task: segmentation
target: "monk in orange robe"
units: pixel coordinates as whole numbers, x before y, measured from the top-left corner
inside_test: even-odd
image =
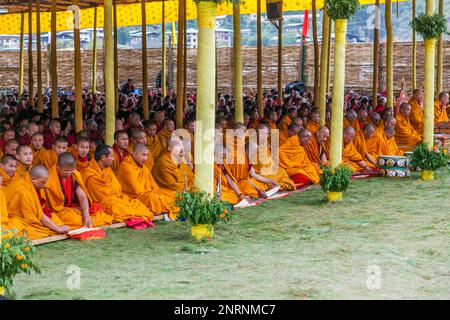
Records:
[[[357,126],[357,114],[354,110],[350,109],[346,112],[346,114],[344,118],[344,129],[351,126],[351,127],[356,128]]]
[[[319,130],[320,126],[319,122],[320,120],[320,115],[317,109],[318,108],[313,108],[311,111],[309,119],[305,127],[305,129],[307,129],[313,135]]]
[[[157,123],[154,121],[146,121],[144,127],[145,127],[147,143],[148,146],[153,159],[155,159],[160,155],[164,148],[163,147],[160,140],[158,135],[157,134]]]
[[[89,163],[91,159],[90,148],[90,142],[87,138],[83,137],[78,137],[77,141],[76,148],[75,150],[71,151],[72,155],[76,158],[77,161],[76,168],[80,173],[89,166]]]
[[[410,104],[411,108],[411,112],[409,117],[411,125],[418,134],[421,135],[423,134],[424,119],[423,106],[423,91],[420,89],[415,89],[411,98],[408,103]]]
[[[42,154],[41,159],[41,164],[45,166],[49,171],[52,167],[56,165],[59,156],[64,153],[67,152],[68,146],[68,141],[66,137],[61,136],[57,138],[56,139],[54,145],[53,144],[52,149]]]
[[[129,140],[129,138],[127,132],[122,130],[120,130],[115,132],[114,137],[114,141],[113,150],[114,160],[112,165],[111,168],[114,173],[116,173],[118,169],[120,164],[123,160],[124,158],[130,154],[128,150]]]
[[[384,136],[377,133],[375,127],[370,123],[364,126],[363,131],[365,139],[365,154],[363,158],[368,161],[366,162],[372,164],[374,168],[377,166],[377,162],[378,156],[383,155],[383,152],[385,152],[385,145]]]
[[[269,130],[268,126],[262,123],[257,126],[257,135],[259,144],[250,142],[256,156],[257,156],[256,163],[253,163],[253,167],[256,173],[257,174],[265,178],[276,181],[282,191],[290,191],[295,190],[295,184],[289,177],[285,170],[279,166],[278,160],[278,156],[273,154],[269,145]]]
[[[153,220],[153,213],[142,203],[139,200],[133,199],[124,194],[122,187],[113,172],[111,168],[114,161],[113,149],[107,145],[99,145],[96,149],[95,154],[95,158],[90,161],[90,165],[83,171],[82,175],[87,189],[94,201],[100,203],[108,214],[113,217],[113,222],[122,222],[134,218]]]
[[[21,145],[17,148],[17,152],[18,164],[16,173],[20,179],[29,179],[29,173],[32,167],[33,159],[33,153],[31,147],[27,145]]]
[[[132,154],[134,147],[134,145],[141,143],[142,144],[146,144],[147,140],[146,135],[144,131],[139,129],[134,129],[130,130],[130,135],[131,141],[128,145],[128,154]],[[153,157],[150,153],[144,165],[151,171],[153,169],[154,163],[154,159]]]
[[[330,137],[330,129],[326,126],[322,126],[316,133],[312,135],[310,141],[304,148],[307,154],[310,161],[315,164],[318,169],[320,166],[324,166],[328,164],[328,159],[326,153],[326,144]]]
[[[43,165],[42,160],[42,155],[48,151],[44,148],[44,137],[42,133],[39,132],[34,134],[31,137],[31,145],[33,153],[33,161],[32,166],[39,165]]]
[[[146,144],[136,144],[131,155],[126,157],[120,165],[116,175],[118,180],[122,186],[123,192],[131,198],[139,200],[151,211],[156,214],[168,213],[170,215],[176,211],[174,203],[174,199],[176,198],[176,191],[160,188],[155,181],[149,169],[143,164],[146,162],[149,155],[149,151]]]
[[[395,128],[393,127],[388,127],[387,129],[386,127],[384,134],[385,138],[386,148],[387,148],[385,154],[390,155],[398,156],[402,156],[404,155],[404,151],[400,150],[397,145],[395,137]]]
[[[5,154],[9,154],[12,155],[17,158],[17,150],[16,152],[18,145],[19,147],[18,141],[15,139],[11,139],[6,143],[5,148]]]
[[[0,175],[0,221],[1,231],[11,229],[10,224],[9,214],[8,212],[6,199],[2,186],[3,181],[3,177],[4,176]]]
[[[63,223],[72,229],[84,227],[94,227],[108,225],[112,223],[112,216],[108,215],[96,205],[90,207],[93,202],[83,182],[81,175],[76,169],[76,160],[71,153],[65,152],[60,155],[55,166],[49,170],[50,174],[41,194],[45,201],[46,206],[50,209],[53,210]]]
[[[192,188],[194,177],[192,170],[191,164],[187,164],[184,158],[184,148],[182,140],[176,136],[168,139],[168,147],[158,158],[153,166],[152,175],[157,184],[161,188],[172,190],[177,192],[181,192],[184,190],[189,190]]]
[[[308,129],[304,129],[297,135],[291,136],[280,148],[279,154],[280,162],[280,166],[285,169],[289,176],[294,182],[297,188],[299,188],[312,183],[316,184],[320,181],[319,174],[319,170],[318,166],[313,164],[309,159],[305,148],[310,142],[312,136]]]
[[[400,105],[400,111],[396,116],[395,137],[397,143],[399,147],[402,147],[402,150],[406,151],[413,150],[416,145],[422,141],[422,136],[415,131],[410,122],[409,118],[411,111],[411,107],[408,103],[404,103]]]
[[[293,107],[290,107],[287,112],[282,118],[279,124],[278,125],[280,140],[280,145],[286,140],[288,139],[288,128],[293,122],[293,118],[294,120],[297,116],[297,109]]]
[[[439,100],[435,101],[434,110],[434,122],[437,123],[445,122],[449,122],[450,120],[447,114],[447,111],[449,107],[449,94],[446,92],[441,92],[439,95]]]
[[[13,156],[8,154],[5,154],[2,158],[0,164],[0,175],[2,176],[3,180],[2,185],[4,188],[8,187],[11,183],[13,181],[17,179],[18,179],[18,175],[16,174],[18,163],[17,159]],[[4,191],[6,192],[5,188]]]
[[[376,133],[379,134],[383,134],[384,130],[384,124],[379,113],[375,112],[371,112],[369,116],[368,123],[372,124],[372,125],[374,128]]]
[[[159,134],[158,134],[162,147],[165,148],[167,147],[167,141],[172,135],[175,129],[175,126],[174,121],[168,118],[165,118],[163,122],[163,128]]]
[[[268,110],[270,111],[266,111],[266,113],[265,117],[261,119],[260,123],[264,122],[265,123],[271,128],[269,129],[277,129],[278,114],[277,113],[275,110]]]
[[[34,240],[60,234],[65,234],[71,229],[64,225],[55,213],[48,216],[44,214],[38,194],[39,190],[43,188],[47,181],[49,176],[48,170],[43,166],[36,166],[31,169],[29,179],[16,180],[11,185],[7,205],[11,221],[18,220],[20,225],[26,233],[27,238]]]

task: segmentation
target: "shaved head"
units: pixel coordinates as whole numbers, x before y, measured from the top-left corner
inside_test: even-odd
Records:
[[[141,152],[145,150],[148,150],[148,146],[147,145],[142,143],[138,143],[133,146],[133,152]]]
[[[37,165],[32,168],[29,173],[32,178],[42,178],[47,177],[49,176],[49,172],[46,167],[41,165]]]
[[[75,167],[76,165],[76,160],[74,156],[71,153],[67,152],[63,152],[59,157],[57,163],[58,166],[64,168],[71,167]]]

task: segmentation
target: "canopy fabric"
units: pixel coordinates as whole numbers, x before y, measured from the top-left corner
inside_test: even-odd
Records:
[[[118,19],[118,27],[141,25],[142,20],[141,15],[141,3],[117,5]],[[21,17],[20,13],[0,14],[0,34],[20,34]],[[162,2],[146,2],[147,24],[160,24],[162,21]],[[73,30],[73,16],[72,11],[61,11],[57,13],[57,31]],[[285,12],[312,9],[311,0],[285,0],[283,3],[283,9]],[[94,19],[94,8],[80,9],[80,25],[81,29],[93,28]],[[166,1],[165,18],[166,22],[178,21],[178,0],[171,1]],[[51,28],[51,12],[41,12],[41,32],[50,32]],[[256,0],[246,0],[241,6],[241,14],[249,14],[256,13]],[[197,18],[196,6],[193,0],[187,0],[187,17],[189,20]],[[219,5],[216,15],[233,15],[232,4],[226,3]],[[98,26],[103,27],[103,7],[99,7],[98,12]],[[374,4],[376,0],[359,0],[361,5]],[[25,33],[28,29],[28,21],[27,14],[25,14]],[[317,0],[317,5],[318,9],[323,7],[323,0]],[[266,5],[266,0],[262,0],[262,9],[265,13]],[[33,31],[35,30],[36,22],[35,15],[33,12]],[[379,1],[384,4],[384,0]]]

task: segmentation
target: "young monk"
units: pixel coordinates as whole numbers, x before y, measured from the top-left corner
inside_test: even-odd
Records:
[[[330,131],[327,126],[323,126],[318,129],[316,133],[312,135],[310,142],[304,147],[310,161],[315,164],[318,169],[321,165],[323,166],[328,164],[328,159],[326,153],[326,144],[330,137]]]
[[[187,186],[187,191],[191,189],[193,182],[193,171],[184,159],[184,148],[182,140],[177,137],[168,138],[167,148],[158,158],[155,163],[152,171],[152,175],[159,187],[162,188],[172,190],[178,192],[182,192]]]
[[[449,107],[449,94],[446,92],[441,92],[439,95],[439,100],[435,101],[434,110],[434,122],[437,123],[445,122],[449,122],[450,120],[448,116],[447,111]]]
[[[19,144],[25,144],[29,145],[31,142],[31,138],[35,133],[39,132],[39,126],[34,122],[29,122],[26,128],[27,128],[26,131],[25,135],[21,136],[18,140]]]
[[[16,134],[14,129],[8,129],[4,132],[3,136],[4,137],[0,139],[0,151],[4,152],[5,146],[8,141],[12,139],[15,139]]]
[[[41,159],[40,161],[42,165],[43,165],[49,170],[57,163],[58,159],[59,156],[64,153],[67,152],[68,146],[68,141],[66,137],[61,136],[57,138],[56,138],[55,142],[51,150],[49,150],[41,155]]]
[[[307,123],[305,127],[305,129],[307,129],[313,135],[319,130],[320,126],[319,122],[320,120],[320,115],[317,109],[318,108],[313,108],[311,111],[308,122]]]
[[[280,166],[284,168],[292,180],[295,184],[296,188],[300,188],[311,183],[315,184],[319,182],[319,168],[310,161],[306,152],[305,148],[310,142],[312,136],[308,129],[303,129],[300,133],[292,136],[280,147]]]
[[[422,141],[422,136],[417,133],[412,126],[410,122],[409,118],[411,111],[411,107],[408,103],[404,103],[400,105],[400,112],[396,116],[395,137],[396,141],[399,146],[402,146],[405,151],[413,150],[416,145]]]
[[[148,146],[153,159],[155,159],[160,155],[164,148],[163,147],[160,140],[158,135],[157,134],[157,123],[154,121],[146,121],[144,125],[146,134],[147,144]]]
[[[404,155],[404,152],[398,148],[395,137],[395,128],[393,127],[386,127],[384,132],[385,140],[387,148],[386,154],[389,155],[401,156]]]
[[[56,140],[61,134],[61,124],[59,120],[58,119],[54,119],[50,121],[48,130],[44,132],[44,146],[47,150],[51,150],[56,142]]]
[[[17,167],[18,163],[17,159],[13,156],[8,154],[4,154],[2,158],[0,164],[0,175],[2,176],[3,180],[2,186],[4,187],[8,187],[11,183],[13,181],[18,177],[16,174]],[[6,192],[5,188],[4,191]]]
[[[411,98],[408,103],[410,104],[411,108],[411,112],[409,117],[410,121],[411,124],[416,132],[421,135],[423,134],[424,117],[423,110],[423,90],[419,89],[415,89]]]
[[[375,127],[371,123],[364,125],[363,131],[365,142],[365,153],[362,157],[375,168],[377,165],[377,160],[379,155],[381,155],[384,150],[382,145],[383,139],[378,135],[376,135]]]
[[[28,179],[29,177],[28,173],[29,173],[32,167],[33,159],[33,153],[31,147],[27,145],[20,145],[17,149],[17,156],[19,161],[18,162],[17,173],[20,178],[23,178]]]
[[[90,150],[90,142],[87,138],[83,137],[78,137],[76,147],[76,149],[74,153],[70,152],[73,154],[77,161],[76,168],[79,172],[81,172],[89,166],[89,163],[91,159]]]
[[[111,167],[114,161],[113,149],[107,145],[99,145],[96,150],[94,155],[94,159],[90,161],[89,167],[84,170],[82,174],[87,190],[91,195],[94,201],[100,203],[105,209],[108,214],[112,216],[114,222],[123,222],[135,218],[140,218],[148,220],[153,220],[153,213],[143,204],[139,200],[133,199],[124,194],[120,184],[113,172]]]
[[[128,135],[126,131],[120,130],[122,131],[116,131],[114,135],[114,140],[113,151],[114,159],[113,163],[111,167],[114,173],[118,170],[120,164],[127,155],[129,155],[128,148],[129,143],[129,139]]]
[[[134,145],[132,154],[124,159],[119,168],[116,175],[118,180],[122,186],[123,192],[131,198],[139,200],[152,212],[156,214],[160,214],[164,213],[173,214],[175,209],[174,202],[176,195],[175,191],[162,188],[159,188],[150,171],[144,164],[149,156],[149,151],[147,145],[139,143]],[[176,217],[172,215],[172,219]]]
[[[15,156],[17,159],[17,148],[19,145],[16,139],[11,139],[6,143],[5,148],[5,154],[9,154]]]
[[[49,176],[48,170],[42,166],[35,166],[30,171],[30,179],[16,180],[11,185],[7,205],[11,221],[18,220],[21,227],[26,231],[26,235],[30,240],[38,239],[59,234],[65,234],[71,229],[62,222],[55,214],[48,216],[44,213],[39,198],[38,193],[43,188],[47,181]]]
[[[297,134],[303,129],[303,123],[301,118],[297,117],[296,117],[291,124],[292,125],[289,125],[287,129],[286,134],[282,134],[280,131],[279,140],[279,146],[280,146],[288,140],[292,135]],[[293,130],[295,131],[297,132],[293,132]]]
[[[92,202],[88,192],[83,182],[81,175],[76,169],[76,160],[73,155],[68,152],[64,152],[58,158],[56,165],[49,170],[49,177],[41,193],[46,202],[46,206],[50,209],[53,210],[63,223],[72,229],[83,227],[94,227],[107,225],[112,223],[112,216],[110,216],[100,209],[98,205],[91,206]]]
[[[38,132],[31,136],[31,144],[33,155],[33,166],[36,165],[42,165],[42,155],[45,153],[49,152],[44,147],[44,138],[42,133]]]
[[[293,122],[293,118],[294,120],[297,116],[297,109],[294,107],[290,107],[287,112],[282,118],[278,126],[280,138],[280,146],[282,143],[281,139],[287,140],[288,132],[288,128]]]
[[[174,121],[168,118],[165,118],[163,122],[163,128],[162,130],[158,135],[162,146],[165,148],[167,147],[167,142],[168,138],[170,138],[175,129],[175,126]]]
[[[129,143],[128,148],[128,154],[132,154],[134,147],[134,145],[141,143],[142,144],[146,144],[147,140],[146,135],[144,131],[139,129],[131,129],[130,132],[131,143]],[[149,169],[151,171],[154,165],[154,159],[153,157],[150,153],[149,155],[145,163],[145,164]]]

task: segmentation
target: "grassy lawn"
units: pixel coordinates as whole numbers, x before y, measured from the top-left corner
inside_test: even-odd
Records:
[[[109,231],[106,239],[92,242],[64,241],[38,247],[35,261],[42,269],[42,275],[22,276],[15,278],[16,299],[284,299],[450,299],[450,203],[449,196],[450,174],[442,170],[434,182],[421,182],[417,175],[403,180],[381,178],[353,181],[342,203],[327,204],[321,190],[311,190],[238,211],[230,224],[217,226],[215,239],[200,244],[190,238],[188,224],[160,222],[154,230],[136,231],[126,228]],[[66,285],[68,266],[78,266],[81,271],[81,289],[69,290]],[[377,266],[380,272],[380,289],[367,289],[368,266]]]

